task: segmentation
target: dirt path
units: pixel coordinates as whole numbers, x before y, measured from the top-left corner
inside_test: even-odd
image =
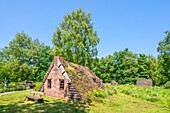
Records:
[[[13,92],[8,92],[0,93],[0,96],[6,95],[18,92],[22,92],[20,91],[11,91]],[[28,91],[26,90],[21,90],[24,91]]]

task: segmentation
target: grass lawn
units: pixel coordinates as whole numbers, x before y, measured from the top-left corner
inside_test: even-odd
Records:
[[[150,101],[143,100],[136,98],[120,93],[117,94],[112,96],[107,97],[102,103],[100,102],[93,102],[90,106],[86,104],[74,103],[72,101],[68,101],[57,99],[53,97],[51,97],[43,96],[44,100],[44,103],[34,104],[34,102],[32,101],[25,101],[25,99],[24,95],[30,95],[30,91],[22,91],[24,92],[19,92],[7,95],[1,96],[0,97],[0,112],[5,112],[9,113],[20,112],[28,113],[33,112],[50,112],[58,113],[56,112],[71,113],[78,112],[83,113],[87,112],[94,113],[104,113],[102,112],[109,113],[156,113],[169,113],[170,111],[170,109],[165,106],[165,105],[153,102],[148,102]]]

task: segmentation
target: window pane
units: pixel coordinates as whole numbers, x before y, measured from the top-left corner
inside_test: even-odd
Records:
[[[61,80],[60,78],[60,89],[64,89],[64,80]]]
[[[51,88],[51,79],[48,79],[48,88]]]

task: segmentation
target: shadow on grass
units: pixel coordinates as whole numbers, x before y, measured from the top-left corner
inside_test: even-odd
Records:
[[[16,103],[15,101],[15,103],[11,103],[7,105],[0,105],[0,111],[3,113],[10,113],[23,112],[25,113],[30,112],[28,113],[33,112],[42,112],[49,113],[47,112],[54,113],[62,112],[67,113],[85,113],[89,111],[86,108],[88,107],[83,104],[80,104],[76,102],[68,101],[66,102],[62,100],[51,100],[53,101],[44,100],[44,103],[42,103],[34,104],[33,101],[29,102],[25,101],[20,101]]]

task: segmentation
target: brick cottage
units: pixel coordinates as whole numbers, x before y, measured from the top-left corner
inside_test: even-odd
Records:
[[[40,91],[44,92],[46,96],[51,96],[56,97],[62,99],[80,100],[84,100],[85,98],[85,96],[88,92],[89,91],[93,92],[94,89],[98,89],[99,88],[104,89],[103,81],[100,79],[87,67],[76,64],[70,62],[64,61],[64,58],[60,56],[55,56],[43,80],[43,83],[40,89]]]

